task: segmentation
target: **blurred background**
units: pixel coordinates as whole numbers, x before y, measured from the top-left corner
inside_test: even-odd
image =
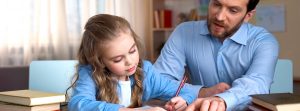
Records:
[[[19,66],[28,65],[33,60],[46,60],[69,59],[76,59],[76,52],[80,43],[83,27],[88,18],[99,13],[105,13],[122,16],[132,23],[134,28],[140,36],[145,36],[144,27],[146,11],[146,1],[136,0],[0,0],[0,11],[1,15],[0,20],[0,66]]]
[[[111,14],[121,16],[125,18],[129,21],[136,32],[144,41],[146,52],[146,59],[150,60],[154,62],[159,54],[160,49],[176,25],[184,21],[205,19],[206,15],[208,0],[0,0],[0,67],[28,66],[32,60],[65,60],[76,59],[76,55],[81,38],[84,26],[88,18],[96,14],[103,13]],[[294,80],[300,80],[300,56],[300,52],[297,46],[299,44],[300,8],[300,0],[261,0],[257,10],[257,15],[249,22],[266,28],[273,33],[279,42],[280,46],[280,59],[290,59],[293,63]]]

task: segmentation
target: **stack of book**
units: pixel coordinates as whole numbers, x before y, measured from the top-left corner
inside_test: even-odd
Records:
[[[0,92],[0,111],[60,111],[60,103],[66,102],[65,101],[65,96],[64,94],[60,94],[54,93],[45,92],[30,90],[18,90],[14,91],[10,91]]]
[[[265,94],[251,95],[253,104],[248,107],[250,110],[257,111],[271,111],[269,110],[276,111],[300,111],[300,96],[290,93],[275,93],[273,94]]]

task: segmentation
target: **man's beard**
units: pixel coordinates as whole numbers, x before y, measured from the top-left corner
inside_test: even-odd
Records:
[[[214,19],[212,20],[209,19],[209,15],[207,19],[208,20],[207,23],[208,21],[207,26],[208,24],[208,29],[212,36],[222,39],[225,39],[231,36],[240,28],[243,23],[243,21],[245,17],[245,16],[238,22],[239,23],[235,25],[235,26],[228,30],[228,28],[226,24],[224,24],[224,32],[219,35],[217,35],[213,33],[212,32],[211,25],[216,21],[218,21]],[[221,22],[216,22],[219,23]]]

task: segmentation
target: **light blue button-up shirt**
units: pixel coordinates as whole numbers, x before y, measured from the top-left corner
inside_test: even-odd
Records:
[[[76,87],[73,89],[73,93],[71,98],[68,104],[68,110],[71,111],[118,111],[123,106],[119,104],[115,104],[104,101],[98,100],[96,98],[98,89],[102,89],[97,87],[92,77],[92,73],[93,71],[91,65],[80,65],[78,74],[79,77],[76,83]],[[142,101],[145,102],[151,99],[158,98],[162,100],[169,100],[174,97],[180,82],[168,79],[158,74],[153,68],[152,64],[148,61],[143,61],[143,66],[142,68],[144,76],[143,83],[143,90]],[[191,88],[189,84],[183,86],[183,87],[179,94],[188,104],[192,103],[196,99],[198,94],[194,92]],[[129,76],[131,83],[132,90],[135,82],[133,75]],[[127,95],[120,95],[120,85],[117,85],[117,89],[118,97]]]
[[[224,99],[227,106],[227,110],[232,110],[238,106],[250,102],[251,99],[249,95],[269,93],[270,86],[272,82],[276,63],[278,58],[279,46],[277,41],[273,35],[261,27],[254,26],[248,23],[243,23],[235,34],[221,42],[215,37],[212,36],[208,30],[206,21],[194,21],[183,23],[177,26],[166,43],[161,52],[161,54],[153,66],[165,76],[178,80],[181,80],[185,71],[185,66],[190,72],[190,79],[191,84],[195,85],[195,91],[199,91],[202,86],[209,87],[213,86],[221,82],[226,82],[232,87],[223,93],[215,95]]]

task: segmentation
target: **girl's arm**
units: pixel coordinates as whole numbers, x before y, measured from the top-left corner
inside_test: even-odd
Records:
[[[97,89],[95,84],[91,76],[91,68],[87,66],[84,66],[79,68],[79,73],[78,77],[79,77],[77,81],[76,80],[76,85],[74,89],[73,88],[72,96],[68,104],[68,110],[73,111],[118,111],[122,106],[118,104],[106,103],[108,102],[102,101],[97,101],[96,98],[96,93]]]
[[[148,94],[148,92],[151,92],[150,96],[149,94],[149,99],[156,98],[164,100],[169,100],[174,97],[178,87],[179,87],[180,81],[172,80],[162,76],[162,75],[154,70],[151,63],[147,61],[144,61],[143,67],[145,78],[144,82],[145,90],[144,94]],[[198,92],[195,92],[189,84],[185,84],[187,85],[184,85],[179,94],[179,96],[183,98],[188,104],[190,104],[197,98],[198,94]]]

